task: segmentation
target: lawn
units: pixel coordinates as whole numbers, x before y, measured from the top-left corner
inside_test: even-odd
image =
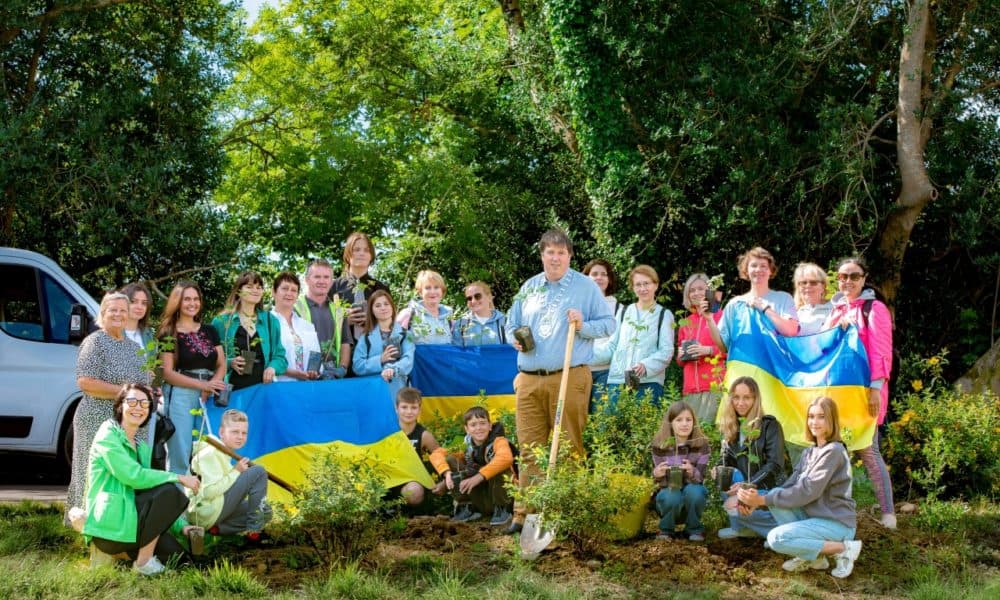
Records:
[[[861,481],[859,485],[862,508],[858,537],[866,544],[852,576],[842,581],[823,573],[788,574],[781,570],[782,557],[764,549],[758,540],[719,540],[712,534],[706,544],[655,541],[655,520],[648,519],[644,533],[634,540],[608,545],[586,556],[575,555],[567,544],[557,542],[534,563],[521,562],[515,538],[498,535],[485,524],[454,524],[444,517],[412,517],[405,526],[357,561],[332,567],[321,566],[309,547],[274,543],[251,549],[228,545],[217,546],[212,555],[153,579],[136,576],[124,565],[91,569],[81,539],[61,524],[61,507],[30,504],[0,506],[0,598],[362,598],[564,598],[576,600],[591,598],[838,598],[1000,598],[1000,505],[981,500],[975,503],[939,502],[920,506],[914,515],[901,515],[898,531],[886,531],[877,524]],[[723,524],[722,511],[711,509],[705,518],[711,532]]]

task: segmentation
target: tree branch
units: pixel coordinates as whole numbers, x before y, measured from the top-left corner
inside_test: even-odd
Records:
[[[55,20],[66,13],[72,13],[87,12],[107,8],[111,6],[123,4],[145,4],[147,0],[97,0],[93,3],[81,2],[76,4],[54,7],[41,14],[35,16],[30,19],[42,26]],[[0,28],[0,45],[9,43],[24,31],[23,27]]]

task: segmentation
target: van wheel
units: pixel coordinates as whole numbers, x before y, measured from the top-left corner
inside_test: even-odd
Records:
[[[77,406],[75,403],[67,413],[62,424],[60,431],[58,455],[57,464],[67,475],[71,470],[74,440],[73,422]]]

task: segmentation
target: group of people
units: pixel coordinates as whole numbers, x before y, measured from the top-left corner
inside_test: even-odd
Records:
[[[865,285],[866,268],[860,259],[847,259],[838,266],[839,293],[825,301],[826,274],[816,264],[800,264],[794,274],[795,296],[768,287],[778,268],[769,252],[754,247],[737,264],[751,290],[718,309],[719,297],[704,272],[691,275],[683,287],[684,318],[675,326],[673,314],[656,300],[661,281],[652,266],[636,265],[626,279],[636,301],[625,306],[617,297],[619,281],[611,264],[598,258],[578,272],[570,267],[574,249],[566,233],[551,229],[538,244],[543,271],[524,282],[506,314],[496,310],[489,284],[476,280],[463,288],[468,312],[460,318],[443,302],[447,289],[442,275],[427,269],[416,276],[416,299],[399,311],[388,287],[368,274],[376,251],[367,235],[353,232],[345,244],[343,274],[335,279],[331,263],[314,259],[305,271],[306,294],[297,275],[284,271],[273,280],[273,308],[263,310],[264,282],[256,272],[240,274],[221,314],[204,324],[202,293],[194,282],[180,282],[170,293],[156,334],[147,328],[150,292],[137,283],[103,297],[97,330],[81,344],[77,373],[84,396],[74,420],[74,460],[67,507],[101,552],[133,551],[139,572],[156,572],[164,535],[171,526],[195,540],[201,527],[257,535],[268,517],[263,473],[244,461],[236,462],[184,433],[195,429],[198,410],[211,396],[222,402],[230,391],[280,380],[381,376],[396,399],[401,428],[443,477],[436,491],[455,490],[460,521],[491,513],[491,522],[517,534],[530,507],[510,502],[500,482],[517,467],[522,488],[535,484],[541,475],[531,452],[515,460],[516,449],[482,410],[465,413],[467,451],[462,462],[449,457],[418,422],[419,392],[407,386],[416,344],[511,344],[518,352],[515,380],[517,438],[522,447],[547,445],[557,418],[576,454],[584,456],[583,433],[589,414],[600,406],[613,411],[624,387],[660,407],[667,364],[673,359],[684,369],[683,397],[668,407],[651,449],[661,539],[704,540],[703,512],[709,451],[698,422],[721,420],[723,467],[732,468],[732,484],[725,489],[731,522],[719,537],[766,536],[772,549],[794,555],[786,569],[819,568],[821,554],[838,558],[834,575],[846,576],[859,552],[848,461],[840,436],[836,404],[824,397],[810,404],[806,430],[812,446],[804,449],[791,476],[785,477],[786,447],[780,422],[762,413],[759,386],[749,377],[734,381],[719,412],[726,356],[740,322],[756,309],[780,336],[805,335],[836,326],[856,325],[871,362],[870,407],[881,423],[885,415],[892,340],[888,310]],[[148,449],[156,439],[150,420],[156,413],[150,353],[163,364],[163,408],[178,432],[168,440],[166,471],[153,470]],[[876,440],[859,453],[879,496],[885,526],[895,527],[891,485]],[[229,412],[224,416],[219,440],[234,449],[245,443],[246,418]],[[573,331],[564,408],[559,419],[556,408],[570,327]],[[117,511],[106,513],[108,478],[118,478]],[[408,503],[420,503],[425,490],[414,483],[398,490]],[[162,491],[147,497],[146,490],[186,487],[192,504]],[[134,524],[151,513],[143,502],[161,502],[155,522]],[[112,537],[98,524],[118,518]],[[111,462],[131,459],[127,475]]]

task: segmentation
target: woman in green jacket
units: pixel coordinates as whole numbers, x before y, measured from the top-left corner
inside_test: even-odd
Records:
[[[247,271],[239,276],[227,301],[225,310],[213,320],[213,325],[217,330],[226,353],[229,367],[228,380],[234,391],[260,383],[272,383],[277,376],[284,374],[288,366],[285,350],[282,343],[280,323],[274,315],[261,308],[264,291],[263,280],[257,272]]]
[[[175,482],[197,492],[200,480],[190,475],[179,475],[149,468],[152,451],[145,440],[137,437],[137,432],[150,418],[152,392],[148,386],[140,384],[124,384],[113,404],[114,417],[101,425],[91,447],[89,458],[88,485],[86,493],[86,520],[83,527],[86,543],[93,543],[98,551],[111,555],[125,553],[134,559],[134,569],[144,575],[153,575],[164,571],[163,563],[176,554],[183,554],[184,550],[173,536],[165,533],[188,535],[199,529],[188,524],[181,518],[189,501]]]

